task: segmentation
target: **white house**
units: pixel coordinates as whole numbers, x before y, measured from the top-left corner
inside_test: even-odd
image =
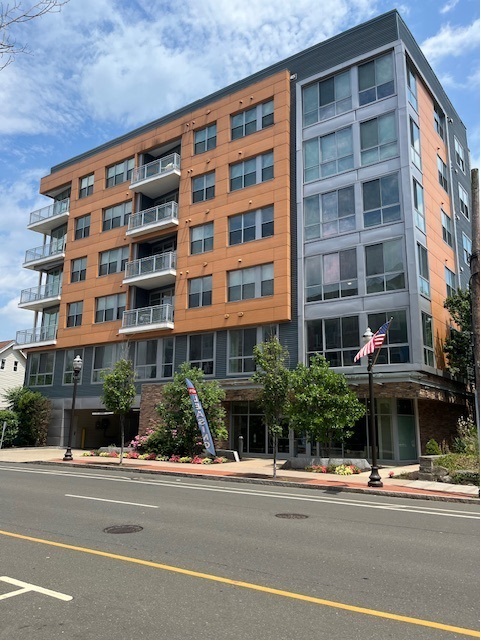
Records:
[[[0,409],[7,409],[7,403],[4,397],[4,393],[11,388],[23,385],[25,376],[26,356],[21,350],[15,348],[16,344],[15,340],[8,340],[6,341],[0,341]]]

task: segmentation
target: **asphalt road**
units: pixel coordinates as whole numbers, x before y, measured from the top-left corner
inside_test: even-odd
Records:
[[[303,489],[148,475],[130,471],[62,469],[50,466],[1,463],[0,472],[0,639],[460,639],[479,638],[479,506]],[[136,532],[110,533],[107,528],[135,525]]]

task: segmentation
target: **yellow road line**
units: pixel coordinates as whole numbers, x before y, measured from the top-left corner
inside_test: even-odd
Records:
[[[281,590],[260,585],[218,576],[136,558],[124,556],[98,550],[76,546],[0,530],[1,535],[70,550],[107,558],[154,568],[175,573],[208,580],[265,593],[343,610],[416,625],[471,636],[477,638],[481,637],[479,631],[411,617],[351,605],[287,591]]]

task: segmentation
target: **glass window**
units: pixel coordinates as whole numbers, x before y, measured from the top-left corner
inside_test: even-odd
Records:
[[[202,277],[189,279],[189,284],[188,307],[193,308],[208,306],[212,304],[212,275]]]
[[[228,374],[238,374],[251,373],[255,371],[255,366],[253,356],[253,349],[256,344],[270,339],[272,337],[277,335],[277,327],[272,325],[263,326],[263,327],[234,330],[228,331]]]
[[[460,208],[461,213],[469,220],[470,216],[469,203],[469,197],[467,191],[458,183],[458,189]]]
[[[463,232],[462,236],[463,252],[464,262],[468,265],[470,265],[470,260],[472,252],[472,242],[470,238]]]
[[[355,220],[355,210],[354,187],[350,186],[341,189],[308,197],[304,201],[304,215],[305,239],[309,240],[337,235],[341,233],[347,232],[355,230],[356,225]]]
[[[410,130],[411,152],[411,161],[417,168],[421,170],[421,149],[420,134],[420,130],[417,124],[410,118]]]
[[[442,228],[443,239],[451,248],[453,245],[452,224],[452,220],[441,208]]]
[[[204,334],[189,335],[189,361],[191,366],[199,368],[207,375],[214,375],[214,333],[208,333]]]
[[[434,113],[433,111],[434,119],[434,127],[439,136],[444,140],[445,138],[445,118],[444,113],[438,104],[434,102]]]
[[[366,267],[366,290],[367,294],[396,290],[405,288],[405,282],[402,239],[394,239],[365,247]]]
[[[361,106],[381,99],[394,94],[394,67],[392,54],[388,53],[358,67],[359,99],[359,103]]]
[[[228,301],[230,302],[255,298],[273,295],[274,291],[274,270],[273,263],[228,272]]]
[[[347,250],[306,258],[306,302],[335,299],[358,295],[356,248]]]
[[[94,189],[94,175],[93,173],[80,179],[79,190],[79,198],[83,198],[88,196],[92,194]]]
[[[241,162],[230,165],[230,190],[233,191],[264,182],[274,177],[273,156],[273,152],[271,151],[261,155]]]
[[[319,319],[307,322],[307,362],[310,362],[311,357],[318,353],[322,354],[329,362],[332,367],[359,365],[360,361],[354,363],[354,358],[360,347],[359,321],[357,316],[348,316],[348,317],[325,319]]]
[[[399,177],[397,172],[377,179],[365,182],[362,186],[363,194],[363,205],[364,227],[370,227],[395,222],[401,220],[401,213],[399,183]]]
[[[157,365],[158,341],[154,339],[155,340],[137,341],[130,344],[130,358],[133,362],[137,380],[151,380],[157,378]]]
[[[445,277],[447,289],[447,297],[450,297],[456,294],[456,281],[454,272],[453,272],[446,267],[445,268]]]
[[[274,123],[274,101],[270,100],[231,116],[231,139],[234,140],[256,132]]]
[[[235,245],[271,236],[274,234],[274,207],[271,205],[254,211],[236,215],[229,217],[229,245]]]
[[[53,384],[54,366],[54,352],[37,352],[29,355],[28,361],[30,366],[28,381],[28,386],[44,386]]]
[[[386,322],[392,317],[392,321],[382,347],[379,352],[377,364],[394,364],[410,362],[410,354],[408,338],[407,319],[405,310],[397,310],[378,313],[368,314],[368,325],[374,333]]]
[[[117,344],[105,344],[107,345],[97,346],[94,349],[94,353],[92,377],[92,383],[102,382],[102,372],[112,369],[117,361],[120,357],[119,355],[121,346]]]
[[[132,201],[129,201],[112,207],[106,208],[103,212],[103,220],[102,231],[106,231],[123,226],[128,224],[128,220],[132,212]]]
[[[103,276],[109,274],[123,272],[129,257],[129,246],[118,248],[99,253],[99,276]]]
[[[398,154],[395,113],[391,112],[361,123],[360,128],[361,150],[361,165],[366,165],[378,162],[394,157]]]
[[[407,79],[408,99],[410,103],[416,111],[418,107],[417,98],[417,89],[416,76],[409,63],[407,63],[406,66]]]
[[[81,281],[85,281],[86,277],[86,273],[87,257],[83,257],[81,258],[75,259],[71,261],[71,283],[79,282]]]
[[[346,71],[339,74],[318,82],[303,89],[303,125],[307,126],[345,112],[352,108],[351,84],[350,77],[350,71]]]
[[[428,253],[425,247],[418,243],[417,247],[418,249],[418,262],[419,284],[419,289],[421,294],[427,297],[431,296],[430,295],[429,271],[428,262]]]
[[[215,171],[202,175],[192,179],[192,195],[193,203],[204,201],[215,197]]]
[[[203,225],[195,226],[190,229],[190,253],[193,255],[203,253],[207,251],[211,251],[213,248],[213,234],[214,226],[212,222],[210,222]]]
[[[90,233],[90,221],[91,217],[89,213],[87,215],[79,217],[75,219],[75,240],[84,238],[89,237]]]
[[[422,322],[423,344],[423,352],[424,364],[429,366],[434,367],[434,353],[433,330],[433,326],[432,317],[426,313],[422,311]]]
[[[134,167],[134,158],[131,158],[111,166],[107,167],[106,172],[106,187],[109,188],[131,179],[132,174]]]
[[[446,192],[448,190],[447,171],[447,167],[443,160],[437,155],[438,178],[439,182]]]
[[[307,182],[321,178],[325,178],[348,170],[352,169],[354,165],[352,133],[351,127],[347,127],[327,135],[304,142],[304,181]]]
[[[216,148],[216,123],[215,123],[202,129],[200,129],[194,132],[194,154],[198,154]]]
[[[421,231],[425,232],[426,228],[425,223],[424,198],[423,187],[413,178],[413,196],[414,204],[415,224]]]
[[[466,173],[465,155],[463,146],[459,142],[456,137],[454,139],[456,163],[463,173]]]
[[[77,301],[79,302],[74,302],[67,305],[67,327],[71,327],[80,326],[82,323],[83,301]]]
[[[73,384],[74,376],[73,362],[77,354],[83,361],[84,355],[83,348],[77,348],[73,349],[69,349],[65,351],[64,356],[63,384]],[[83,370],[83,368],[80,372],[79,378],[81,379]]]
[[[113,295],[96,298],[95,323],[98,323],[117,320],[121,319],[126,306],[126,293]]]

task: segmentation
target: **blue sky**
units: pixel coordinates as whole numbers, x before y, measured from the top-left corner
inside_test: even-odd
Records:
[[[26,230],[30,212],[51,202],[38,194],[39,181],[54,165],[157,118],[267,66],[393,8],[397,8],[425,54],[467,128],[473,168],[479,166],[479,48],[479,0],[407,0],[398,4],[383,0],[187,0],[181,3],[170,0],[70,0],[60,11],[16,27],[12,34],[19,43],[28,45],[30,53],[18,55],[15,61],[0,71],[0,311],[0,340],[14,339],[17,330],[33,328],[33,313],[17,309],[21,289],[38,285],[37,273],[22,269],[25,250],[43,244],[41,235]]]

